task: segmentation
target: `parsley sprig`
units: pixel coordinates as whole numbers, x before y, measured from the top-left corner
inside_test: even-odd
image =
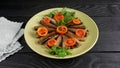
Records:
[[[64,57],[68,55],[72,55],[72,53],[65,48],[64,48],[57,46],[52,46],[52,48],[50,48],[48,52],[49,52],[49,54],[58,56],[59,57]]]
[[[58,25],[63,25],[67,24],[67,23],[75,18],[75,16],[74,18],[75,12],[71,12],[66,10],[68,8],[64,8],[59,12],[58,10],[54,10],[47,15],[45,16],[48,16],[52,18],[53,18],[53,17],[56,13],[60,13],[64,15],[64,20],[60,21],[57,21],[57,25],[60,26]]]

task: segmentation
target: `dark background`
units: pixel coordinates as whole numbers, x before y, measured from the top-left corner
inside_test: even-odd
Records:
[[[27,45],[23,35],[19,40],[19,42],[25,47],[17,53],[9,57],[5,60],[0,63],[0,68],[120,68],[120,0],[47,0],[49,1],[43,0],[9,0],[7,1],[3,0],[5,1],[0,1],[0,16],[3,16],[9,19],[10,20],[15,21],[24,22],[24,25],[21,27],[24,28],[25,26],[25,25],[30,18],[35,14],[41,11],[49,8],[60,7],[67,7],[79,10],[87,14],[94,19],[94,20],[98,26],[100,33],[100,35],[98,41],[94,47],[90,51],[83,55],[72,59],[62,60],[57,60],[46,58],[37,54],[30,49]]]

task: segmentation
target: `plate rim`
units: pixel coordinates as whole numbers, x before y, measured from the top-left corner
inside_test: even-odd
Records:
[[[30,45],[28,45],[28,42],[26,40],[26,36],[25,32],[26,30],[26,26],[30,20],[41,12],[46,11],[44,10],[57,9],[62,9],[64,7],[58,7],[56,8],[51,8],[43,10],[33,15],[27,22],[25,26],[24,35],[25,42],[27,43],[27,44],[30,48],[32,50],[38,54],[45,57],[55,59],[68,59],[77,57],[82,55],[86,53],[92,49],[95,45],[98,40],[99,36],[99,31],[98,27],[96,23],[90,16],[83,12],[82,11],[70,8],[66,8],[68,9],[77,11],[82,13],[86,15],[92,22],[92,24],[93,22],[96,28],[97,34],[97,36],[93,44],[86,50],[81,53],[75,55],[71,55],[67,57],[54,57],[56,56],[52,57],[54,56],[49,56],[44,54],[44,55],[39,53],[33,49]]]

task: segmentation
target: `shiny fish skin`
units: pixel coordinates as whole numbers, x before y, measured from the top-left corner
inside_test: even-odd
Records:
[[[50,33],[46,36],[40,37],[39,41],[37,42],[40,44],[46,43],[44,42],[51,38],[55,35],[56,35],[56,32],[52,32]]]
[[[60,43],[64,42],[62,40],[62,36],[60,34],[57,39],[57,46],[62,46],[62,44]]]
[[[69,28],[80,29],[85,29],[86,28],[85,25],[75,25],[73,26],[69,26]]]
[[[53,28],[56,28],[56,26],[50,23],[46,24],[42,21],[40,21],[40,23],[41,25]]]

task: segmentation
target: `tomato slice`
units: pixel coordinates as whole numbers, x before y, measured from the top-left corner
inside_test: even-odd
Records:
[[[70,38],[65,41],[66,46],[70,47],[68,46],[74,46],[76,44],[76,40],[74,38]]]
[[[66,26],[62,25],[60,26],[58,26],[56,30],[59,34],[65,34],[68,30]]]
[[[43,22],[46,24],[50,23],[50,18],[47,18],[47,17],[43,19]]]
[[[54,19],[57,21],[64,20],[64,15],[60,13],[58,13],[54,15]]]
[[[51,47],[57,44],[57,41],[54,39],[50,39],[47,41],[47,45],[50,47]]]
[[[39,27],[37,30],[37,34],[40,36],[46,36],[48,33],[48,29],[45,27]]]
[[[76,24],[80,24],[81,22],[79,19],[75,18],[74,20],[73,18],[73,23]]]
[[[86,31],[82,29],[77,29],[75,34],[77,34],[75,35],[81,38],[85,37]]]

